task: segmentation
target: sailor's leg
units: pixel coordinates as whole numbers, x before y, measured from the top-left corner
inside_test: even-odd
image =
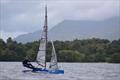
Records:
[[[33,68],[31,69],[35,68],[32,64],[28,64],[29,68]]]

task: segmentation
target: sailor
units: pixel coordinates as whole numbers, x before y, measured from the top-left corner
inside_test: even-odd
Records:
[[[31,68],[29,69],[34,69],[35,68],[30,62],[28,58],[26,57],[22,63],[24,67]]]

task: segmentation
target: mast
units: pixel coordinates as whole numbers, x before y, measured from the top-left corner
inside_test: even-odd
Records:
[[[46,45],[45,43],[46,49],[45,53],[47,53],[47,43],[48,35],[47,37],[48,32],[46,31],[48,31],[47,20],[47,4],[45,7],[45,24],[44,22],[45,33]],[[47,63],[46,59],[46,55],[45,58],[45,69],[46,67],[46,61]]]
[[[45,68],[46,68],[46,58],[47,48],[46,50],[47,46],[47,6],[45,6],[45,20],[42,33],[41,37],[40,42],[38,53],[36,59],[37,64]]]

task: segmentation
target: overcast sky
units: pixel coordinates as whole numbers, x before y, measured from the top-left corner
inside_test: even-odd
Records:
[[[48,23],[49,29],[51,28],[58,23],[64,20],[103,20],[114,17],[119,17],[120,15],[120,0],[0,0],[0,37],[1,37],[5,40],[6,38],[11,37],[13,38],[21,34],[32,32],[39,30],[42,28],[44,21],[44,9],[46,3],[48,7]]]

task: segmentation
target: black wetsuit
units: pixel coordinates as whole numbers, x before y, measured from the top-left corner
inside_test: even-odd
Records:
[[[34,69],[35,67],[31,64],[29,60],[25,59],[22,63],[23,63],[23,66],[29,68]]]

